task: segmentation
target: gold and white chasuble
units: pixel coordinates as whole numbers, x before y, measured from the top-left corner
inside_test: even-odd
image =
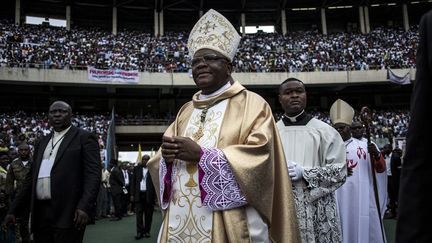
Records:
[[[175,120],[166,131],[164,136],[185,136],[192,137],[199,128],[200,115],[203,109],[211,104],[215,104],[208,110],[202,137],[197,141],[204,151],[215,148],[228,163],[230,169],[239,188],[247,203],[246,205],[225,209],[211,209],[203,205],[200,190],[199,177],[200,173],[198,167],[192,168],[187,168],[186,163],[181,161],[173,162],[171,176],[172,188],[167,207],[164,209],[165,192],[164,187],[164,177],[160,177],[160,172],[164,170],[166,166],[161,160],[161,150],[147,163],[156,189],[160,188],[157,192],[163,213],[163,222],[159,237],[159,242],[259,242],[256,237],[261,232],[255,230],[265,227],[268,233],[261,233],[261,238],[276,242],[300,242],[300,238],[290,181],[288,175],[285,158],[271,110],[263,98],[247,90],[236,81],[230,87],[220,94],[205,100],[198,100],[199,92],[194,95],[192,101],[185,104],[180,110]],[[199,164],[208,162],[204,154],[200,160]]]
[[[203,206],[201,200],[200,189],[198,183],[198,166],[188,166],[185,161],[176,160],[174,165],[177,169],[174,177],[173,186],[172,198],[169,205],[168,218],[168,236],[171,242],[211,242],[212,222],[212,210]],[[208,110],[202,137],[197,142],[200,146],[212,148],[217,147],[217,141],[225,109],[227,104],[227,100],[223,100]],[[194,133],[198,132],[200,125],[200,118],[202,109],[194,109],[183,136],[192,138]]]

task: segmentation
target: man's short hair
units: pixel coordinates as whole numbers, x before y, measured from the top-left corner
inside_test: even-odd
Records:
[[[287,79],[282,82],[279,87],[279,92],[282,90],[280,90],[282,86],[286,83],[295,81],[299,82],[303,84],[304,87],[306,85],[300,80],[296,78],[291,77]]]

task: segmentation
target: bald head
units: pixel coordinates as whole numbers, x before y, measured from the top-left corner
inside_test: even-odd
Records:
[[[53,102],[49,109],[49,114],[48,116],[50,125],[54,128],[55,131],[59,132],[67,128],[71,125],[72,110],[70,105],[67,103],[63,101],[56,101],[54,102]]]
[[[65,109],[69,110],[70,113],[72,113],[72,109],[70,105],[64,101],[62,101],[58,100],[60,101],[55,101],[51,104],[50,109],[50,110],[55,107],[61,107]]]

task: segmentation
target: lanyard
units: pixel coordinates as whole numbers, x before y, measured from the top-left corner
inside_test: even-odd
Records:
[[[55,144],[54,141],[54,136],[52,137],[51,142],[51,150],[49,154],[50,158],[52,154],[54,149],[60,141],[62,141],[66,134],[64,134]]]

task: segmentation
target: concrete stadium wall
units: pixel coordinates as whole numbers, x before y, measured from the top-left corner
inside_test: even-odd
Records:
[[[47,69],[25,68],[12,68],[0,67],[0,81],[7,82],[24,82],[41,83],[45,84],[50,83],[73,85],[95,85],[108,86],[113,85],[132,86],[136,85],[145,86],[158,86],[162,87],[167,86],[194,86],[194,82],[188,73],[157,73],[139,72],[139,83],[110,82],[94,81],[88,79],[87,70],[65,70]],[[289,77],[294,77],[299,79],[308,84],[340,84],[378,82],[387,82],[387,70],[370,70],[366,71],[344,71],[322,72],[307,72],[285,73],[233,73],[233,78],[244,85],[252,85],[256,86],[277,85],[282,81]],[[411,80],[415,80],[415,69],[396,69],[392,71],[398,75],[403,76],[410,71]]]
[[[158,125],[160,126],[154,125],[141,125],[135,126],[127,125],[129,126],[123,125],[117,125],[116,128],[116,134],[150,134],[154,133],[159,134],[163,134],[166,130],[168,127],[168,125]]]

